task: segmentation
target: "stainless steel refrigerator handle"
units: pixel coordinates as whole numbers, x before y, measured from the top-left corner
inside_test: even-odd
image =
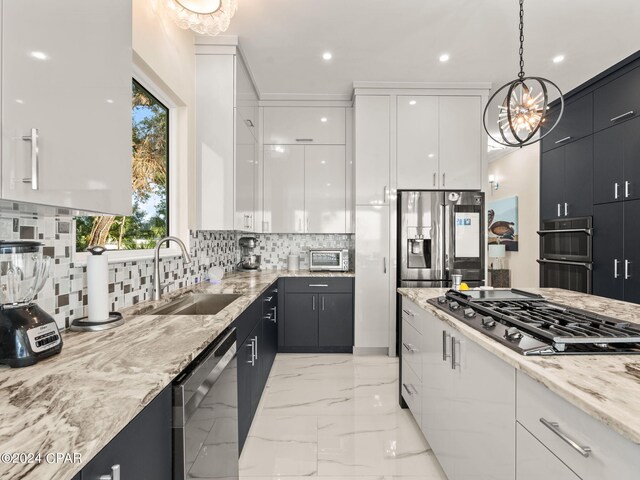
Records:
[[[39,190],[39,147],[38,143],[39,137],[38,129],[32,128],[29,136],[23,136],[21,140],[31,142],[31,178],[24,178],[22,183],[31,183],[31,190]]]
[[[619,274],[618,269],[619,260],[618,259],[614,259],[614,278],[619,278]]]
[[[630,278],[631,276],[631,274],[629,272],[629,268],[631,264],[631,262],[626,259],[625,260],[625,271],[624,276],[625,274],[625,280]]]
[[[587,458],[590,456],[592,449],[587,446],[582,446],[562,432],[559,427],[559,424],[555,422],[551,422],[541,417],[539,421],[565,442],[584,457]]]
[[[449,253],[451,250],[451,230],[450,207],[447,203],[444,206],[444,216],[443,221],[445,226],[445,230],[444,255],[444,259],[445,263],[443,271],[448,271],[450,266],[449,263]]]

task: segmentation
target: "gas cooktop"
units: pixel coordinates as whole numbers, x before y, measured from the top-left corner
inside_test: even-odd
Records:
[[[443,296],[429,300],[431,304],[523,355],[640,354],[640,325],[608,317],[595,313],[549,302],[542,296],[519,290],[491,290],[462,292],[451,290]]]

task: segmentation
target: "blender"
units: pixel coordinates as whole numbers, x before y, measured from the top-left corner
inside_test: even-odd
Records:
[[[48,277],[51,258],[42,255],[42,243],[31,241],[0,241],[0,364],[6,364],[12,367],[23,367],[35,364],[39,360],[60,352],[62,347],[62,340],[56,322],[52,317],[33,302],[34,297],[44,286]]]

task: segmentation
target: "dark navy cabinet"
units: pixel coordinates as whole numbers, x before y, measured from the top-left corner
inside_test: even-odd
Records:
[[[617,72],[613,74],[607,79],[605,84],[594,92],[594,115],[593,122],[595,131],[599,131],[618,124],[640,115],[640,90],[637,85],[640,85],[640,66],[635,66],[635,68],[625,72]]]
[[[173,475],[172,466],[172,391],[169,385],[146,407],[108,444],[84,467],[79,478],[83,480],[98,480],[104,475],[111,475],[113,466],[119,465],[121,479],[150,480],[171,480]]]
[[[572,101],[567,101],[565,107],[561,121],[557,125],[542,141],[542,151],[545,152],[550,150],[570,143],[584,137],[592,134],[593,130],[592,120],[593,114],[593,94],[589,94]],[[549,110],[548,121],[544,124],[552,126],[555,122],[560,111],[559,105]],[[546,129],[543,126],[542,133],[544,134]]]
[[[353,348],[353,277],[302,277],[302,278],[284,278],[284,293],[283,298],[284,306],[283,317],[280,326],[279,350],[285,352],[351,352]]]

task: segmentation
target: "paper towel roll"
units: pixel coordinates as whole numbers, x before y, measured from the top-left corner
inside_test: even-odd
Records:
[[[288,270],[291,271],[298,271],[299,269],[299,255],[297,254],[290,254],[288,257]]]
[[[102,322],[109,319],[108,276],[108,265],[107,256],[102,254],[106,250],[102,247],[93,247],[88,251],[92,254],[88,257],[87,264],[87,284],[88,306],[88,322]]]

